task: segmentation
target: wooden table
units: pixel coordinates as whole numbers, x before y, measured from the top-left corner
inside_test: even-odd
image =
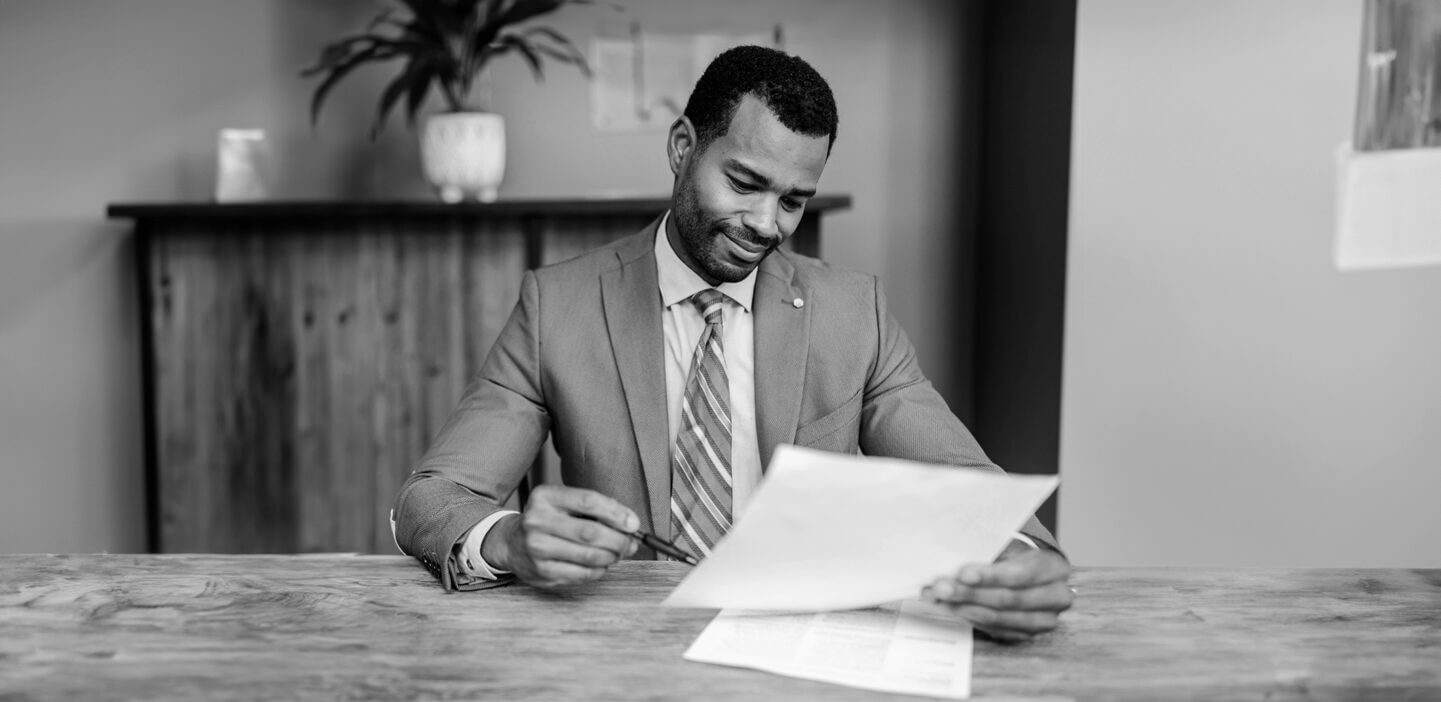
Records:
[[[685,572],[679,563],[628,562],[588,587],[553,594],[522,586],[472,593],[444,594],[421,567],[404,557],[329,555],[292,556],[0,555],[0,699],[540,699],[833,700],[906,698],[682,660],[682,653],[714,615],[714,610],[665,610],[657,604]],[[1085,568],[1073,578],[1080,597],[1060,629],[1029,644],[1013,646],[976,642],[973,691],[977,698],[1113,699],[1441,699],[1441,570],[1222,570]]]

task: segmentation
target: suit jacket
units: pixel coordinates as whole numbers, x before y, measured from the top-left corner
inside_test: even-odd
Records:
[[[668,508],[671,486],[662,331],[662,307],[653,252],[659,219],[643,231],[574,259],[525,273],[519,301],[475,380],[396,499],[396,543],[427,566],[449,590],[456,585],[451,550],[471,527],[498,509],[523,478],[549,433],[560,457],[564,484],[603,492],[630,507],[653,534],[670,539]],[[999,471],[921,372],[908,339],[889,313],[876,277],[831,266],[815,259],[778,249],[760,264],[753,304],[757,435],[763,467],[779,443],[839,452],[886,456]],[[1022,531],[1040,543],[1056,549],[1052,535],[1032,517]],[[636,557],[656,557],[644,547]]]

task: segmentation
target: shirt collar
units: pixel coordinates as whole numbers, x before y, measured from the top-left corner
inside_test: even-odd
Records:
[[[738,282],[711,286],[683,262],[670,244],[666,228],[670,212],[663,215],[658,227],[654,249],[660,290],[664,307],[668,308],[675,303],[686,300],[701,290],[713,287],[741,306],[747,312],[751,311],[758,268],[752,270],[747,277]]]

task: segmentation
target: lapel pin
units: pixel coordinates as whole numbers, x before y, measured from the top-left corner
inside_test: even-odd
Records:
[[[803,308],[805,303],[802,298],[796,297],[791,302],[794,308],[799,309]]]

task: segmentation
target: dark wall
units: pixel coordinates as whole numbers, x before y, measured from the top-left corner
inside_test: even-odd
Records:
[[[969,427],[974,427],[976,420],[976,345],[978,272],[977,247],[977,226],[979,218],[979,191],[981,186],[982,94],[986,2],[960,2],[950,8],[956,14],[952,71],[955,77],[948,89],[951,96],[952,127],[956,132],[949,156],[953,164],[955,193],[942,205],[948,212],[952,226],[949,236],[937,238],[945,245],[924,252],[946,262],[950,270],[939,292],[947,302],[936,307],[944,310],[943,333],[948,342],[946,360],[953,370],[948,376],[932,376],[953,412]],[[947,4],[953,0],[934,0]]]
[[[977,219],[974,260],[960,265],[975,274],[974,376],[970,426],[993,460],[1010,472],[1051,474],[1059,471],[1060,405],[1064,319],[1072,91],[1076,12],[1076,0],[995,0],[984,3],[980,42],[981,85]],[[1041,520],[1055,530],[1056,495],[1040,511]]]

